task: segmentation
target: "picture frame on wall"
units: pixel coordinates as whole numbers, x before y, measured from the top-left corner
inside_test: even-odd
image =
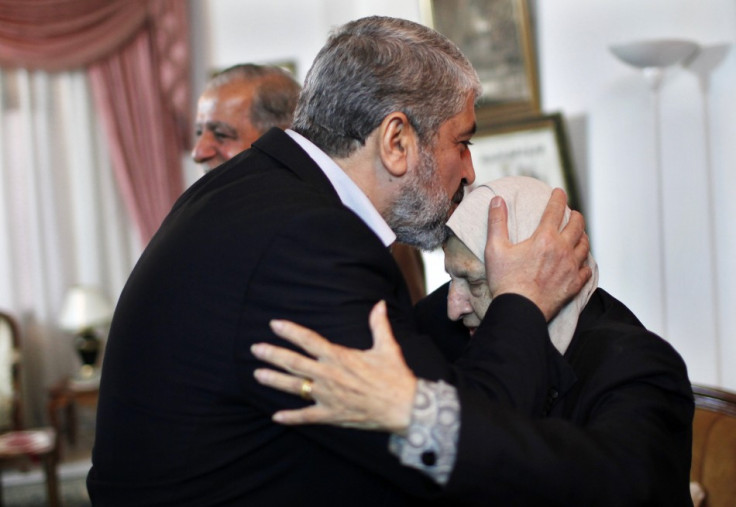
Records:
[[[471,153],[476,174],[475,185],[508,176],[530,176],[541,180],[553,187],[561,187],[567,192],[569,208],[580,210],[580,203],[563,115],[559,112],[516,120],[503,124],[492,124],[480,127],[472,140]]]
[[[477,118],[485,123],[500,123],[512,118],[539,114],[540,106],[536,54],[527,0],[421,0],[421,16],[424,23],[440,32],[456,43],[473,65],[479,75],[483,89],[477,108]]]

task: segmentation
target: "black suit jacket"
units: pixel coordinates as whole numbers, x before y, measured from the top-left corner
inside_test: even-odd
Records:
[[[448,485],[448,492],[457,499],[475,505],[622,506],[692,506],[688,488],[691,457],[691,431],[694,406],[691,388],[684,361],[668,343],[646,330],[626,306],[599,288],[591,298],[581,315],[570,345],[563,358],[549,343],[549,381],[546,400],[532,410],[532,417],[467,390],[460,390],[462,411],[461,442],[457,466]],[[446,286],[418,305],[417,312],[422,325],[447,352],[463,361],[462,344],[468,341],[467,333],[448,321],[437,318],[446,297]],[[523,375],[534,375],[534,371],[523,371]]]
[[[494,399],[510,400],[523,411],[538,406],[546,384],[546,328],[541,311],[518,295],[498,298],[476,336],[485,338],[467,349],[465,370],[449,366],[435,347],[415,331],[407,288],[390,253],[368,227],[342,203],[321,170],[284,132],[273,129],[246,151],[200,179],[181,196],[142,255],[120,296],[110,331],[102,373],[96,437],[88,486],[94,505],[174,505],[178,506],[241,505],[404,505],[435,498],[439,488],[421,474],[402,466],[387,451],[387,435],[321,426],[284,427],[270,422],[270,415],[279,408],[303,406],[301,399],[259,386],[251,374],[260,365],[248,349],[256,341],[276,341],[268,326],[269,319],[284,318],[301,323],[344,345],[367,349],[372,341],[367,322],[369,310],[378,301],[385,298],[393,327],[410,367],[422,378],[449,380],[468,393],[482,390]],[[538,371],[517,382],[518,371]],[[485,370],[510,373],[486,375]]]

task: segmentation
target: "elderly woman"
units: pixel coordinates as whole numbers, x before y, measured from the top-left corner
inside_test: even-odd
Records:
[[[688,491],[693,403],[689,380],[683,360],[667,342],[647,330],[623,304],[597,286],[597,267],[591,255],[586,259],[594,274],[584,289],[549,322],[549,372],[486,372],[488,376],[507,375],[508,384],[521,384],[536,375],[547,375],[548,391],[537,395],[538,405],[530,409],[511,406],[498,396],[489,398],[480,385],[477,393],[459,395],[452,386],[442,386],[459,400],[461,417],[444,408],[427,407],[425,394],[428,382],[415,378],[402,360],[380,304],[369,317],[376,345],[370,351],[357,351],[333,345],[312,332],[289,322],[276,322],[275,332],[308,351],[316,360],[271,345],[255,346],[253,354],[296,375],[261,369],[255,374],[261,383],[317,401],[314,406],[276,413],[274,419],[285,424],[322,423],[393,432],[392,445],[403,464],[421,469],[444,484],[449,499],[456,495],[478,504],[549,505],[691,505]],[[552,190],[539,180],[512,176],[479,186],[464,199],[447,224],[449,235],[444,247],[446,270],[451,278],[450,285],[418,305],[418,326],[430,334],[445,337],[452,324],[435,309],[446,293],[446,316],[464,326],[454,334],[458,344],[469,340],[482,321],[494,297],[483,262],[486,239],[488,206],[494,196],[502,196],[508,208],[509,239],[514,243],[528,238],[538,223]],[[449,473],[449,480],[436,473],[432,465],[422,458],[413,461],[403,449],[433,433],[448,433],[448,428],[456,430],[455,438],[475,438],[474,451],[453,457],[457,461],[469,460],[474,465],[462,475]],[[487,429],[482,437],[468,432],[479,425]],[[436,420],[427,420],[425,412],[435,410]],[[410,401],[406,401],[405,386],[414,394]]]

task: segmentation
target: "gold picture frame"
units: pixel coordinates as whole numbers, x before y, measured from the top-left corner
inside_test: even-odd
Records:
[[[501,177],[518,175],[535,177],[554,187],[562,188],[567,192],[569,208],[581,211],[579,198],[564,120],[561,112],[520,119],[503,124],[491,124],[480,127],[472,141],[471,152],[476,175],[475,184],[481,184]]]
[[[513,118],[536,115],[540,113],[540,105],[536,55],[527,0],[421,0],[420,7],[423,22],[454,41],[472,63],[479,75],[483,89],[476,112],[480,124],[501,123]]]

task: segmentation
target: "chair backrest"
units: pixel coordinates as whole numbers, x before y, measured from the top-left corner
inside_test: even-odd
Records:
[[[696,408],[693,424],[693,452],[691,470],[691,480],[700,483],[706,494],[702,507],[736,507],[736,393],[716,388],[693,385]]]
[[[7,313],[0,311],[0,431],[9,430],[17,430],[22,428],[20,385],[20,329],[14,317]]]

